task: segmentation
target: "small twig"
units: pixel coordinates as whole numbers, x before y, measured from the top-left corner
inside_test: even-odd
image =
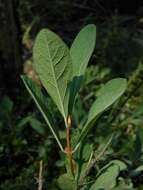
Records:
[[[97,157],[95,158],[94,163],[95,164],[99,159],[100,161],[101,155],[102,157],[109,146],[113,138],[113,135],[112,135],[103,149]]]
[[[97,161],[99,161],[102,156],[103,156],[105,152],[108,148],[111,143],[111,142],[113,138],[113,133],[112,135],[108,141],[105,146],[99,154],[98,156],[92,159],[90,159],[90,163],[88,163],[88,167],[87,168],[83,174],[84,175],[81,175],[80,179],[80,183],[78,183],[82,185],[84,181],[84,179],[90,172],[93,167]]]
[[[92,7],[87,6],[87,5],[75,3],[71,3],[73,4],[71,6],[76,8],[88,10],[94,12],[96,12],[96,9]],[[60,4],[63,5],[68,5],[68,3],[64,1],[60,1]]]
[[[39,169],[38,182],[38,190],[42,190],[43,182],[43,163],[42,159],[39,163]]]
[[[89,158],[86,168],[86,170],[89,166],[92,160],[94,153],[94,151],[92,151]]]

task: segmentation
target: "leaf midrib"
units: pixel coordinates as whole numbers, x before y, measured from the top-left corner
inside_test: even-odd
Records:
[[[55,83],[56,85],[55,86],[60,100],[60,104],[62,109],[62,113],[63,111],[65,122],[66,120],[66,116],[62,101],[59,91],[59,86],[58,86],[56,78],[55,73],[54,67],[52,63],[53,63],[50,51],[49,47],[49,43],[47,43],[47,47],[48,45],[47,50],[48,48],[48,53],[51,65],[50,63],[50,65],[52,69],[53,74]],[[47,42],[48,42],[48,41],[47,40]],[[66,92],[65,91],[65,93],[66,93]]]

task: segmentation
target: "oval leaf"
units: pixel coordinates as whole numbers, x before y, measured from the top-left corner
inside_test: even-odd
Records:
[[[71,88],[70,105],[70,110],[72,110],[72,109],[77,92],[79,91],[82,80],[84,74],[90,58],[93,52],[95,46],[96,38],[96,27],[94,24],[90,24],[86,26],[78,33],[72,45],[70,50],[70,54],[72,59],[73,69],[73,80],[71,84]]]
[[[87,123],[89,123],[94,120],[94,119],[97,115],[101,113],[114,103],[124,92],[126,88],[127,84],[126,79],[118,78],[111,80],[108,82],[101,88],[99,97],[97,99],[93,104],[89,112],[88,120]]]
[[[54,101],[58,108],[62,114],[65,120],[68,114],[69,89],[68,85],[72,75],[72,65],[69,50],[67,46],[65,44],[56,34],[51,31],[47,29],[42,29],[37,36],[34,46],[33,54],[34,58],[34,66],[38,74],[43,85],[47,91]]]
[[[95,101],[92,106],[89,112],[88,118],[86,123],[83,129],[79,138],[77,146],[79,146],[79,144],[86,136],[89,131],[93,125],[93,124],[98,117],[110,106],[123,94],[126,88],[127,84],[126,79],[121,78],[117,78],[112,80],[111,80],[108,82],[101,88],[100,93],[100,94]]]
[[[78,33],[78,34],[75,39],[72,45],[70,50],[70,54],[72,59],[73,67],[73,76],[80,76],[84,75],[88,62],[93,52],[95,46],[96,36],[96,26],[94,24],[90,24],[86,26]]]

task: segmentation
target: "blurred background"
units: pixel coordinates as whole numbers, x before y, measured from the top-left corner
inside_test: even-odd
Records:
[[[83,100],[78,99],[74,113],[75,126],[86,113],[96,96],[96,92],[101,85],[108,80],[115,77],[124,77],[128,79],[128,88],[125,94],[115,106],[113,106],[112,110],[104,115],[98,124],[101,127],[96,132],[99,138],[92,140],[97,147],[112,131],[116,131],[114,144],[110,149],[102,162],[107,162],[111,157],[116,158],[121,158],[127,161],[131,169],[133,169],[143,164],[142,154],[143,146],[143,66],[143,1],[135,0],[127,0],[125,1],[113,0],[19,0],[0,0],[0,182],[0,190],[32,190],[37,187],[36,177],[38,173],[39,161],[44,159],[44,175],[45,179],[44,184],[44,189],[58,189],[55,178],[63,171],[63,163],[56,144],[44,121],[21,81],[20,74],[24,73],[31,77],[36,83],[40,83],[32,67],[32,49],[35,37],[40,29],[45,27],[50,29],[57,33],[70,46],[77,33],[87,24],[92,23],[97,26],[97,41],[95,50],[89,64],[83,86],[80,92],[80,96]],[[129,172],[122,175],[127,177],[134,189],[143,189],[142,171],[136,176],[130,177]],[[50,98],[47,96],[47,103],[49,108],[53,110],[54,116],[58,123],[63,141],[65,137],[62,128],[62,123],[60,115]]]

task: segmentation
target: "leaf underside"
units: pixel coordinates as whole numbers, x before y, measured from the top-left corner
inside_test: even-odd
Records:
[[[126,79],[121,78],[117,78],[112,80],[111,80],[108,82],[101,88],[100,93],[100,94],[95,101],[91,107],[91,110],[90,108],[89,113],[87,121],[82,131],[78,141],[78,145],[81,141],[83,141],[89,131],[93,126],[94,123],[99,116],[108,108],[123,94],[126,88],[127,84]]]
[[[35,69],[38,74],[43,85],[55,103],[62,114],[65,120],[68,114],[69,92],[69,83],[71,79],[72,73],[72,65],[69,50],[65,43],[54,33],[51,31],[47,29],[42,29],[37,36],[35,42],[33,52],[34,61],[34,65]]]

